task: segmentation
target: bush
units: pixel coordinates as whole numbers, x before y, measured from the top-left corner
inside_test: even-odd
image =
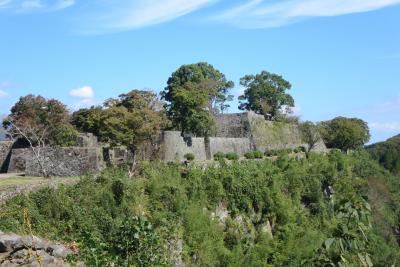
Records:
[[[224,153],[219,151],[220,152],[215,153],[214,156],[214,160],[218,161],[223,159],[225,158],[225,154]]]
[[[225,157],[229,160],[237,160],[239,159],[239,155],[234,152],[230,152],[226,154]]]
[[[246,152],[244,155],[246,159],[262,159],[264,155],[263,154],[261,151],[248,151],[250,152]]]
[[[254,158],[258,159],[262,159],[264,155],[263,154],[261,151],[255,151],[253,152]]]
[[[188,161],[192,161],[196,158],[195,157],[193,153],[188,153],[184,155],[184,158]]]
[[[254,159],[255,157],[254,152],[252,151],[248,151],[250,152],[246,152],[244,155],[245,158],[248,159]]]
[[[265,156],[269,157],[274,156],[278,156],[287,155],[293,152],[294,152],[294,150],[290,148],[285,148],[287,149],[274,149],[265,151]]]
[[[307,152],[307,148],[303,146],[301,146],[297,148],[301,151],[300,152],[306,153]]]

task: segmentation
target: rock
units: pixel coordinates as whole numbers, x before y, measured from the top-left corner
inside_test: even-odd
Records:
[[[270,223],[268,219],[264,224],[261,225],[260,230],[261,232],[266,234],[271,238],[273,238],[272,228]]]
[[[218,206],[216,207],[215,214],[214,216],[218,218],[219,222],[223,224],[225,222],[229,215],[229,212],[225,203],[220,202]]]
[[[183,240],[181,239],[171,239],[169,243],[169,248],[171,255],[172,266],[177,267],[185,267],[185,264],[182,258],[183,246]]]
[[[0,231],[0,267],[11,267],[22,266],[37,267],[41,266],[50,267],[70,267],[70,264],[64,261],[68,255],[72,255],[73,251],[64,245],[52,243],[39,238],[35,236],[21,236],[14,234],[6,234]],[[86,266],[81,262],[76,265],[80,267]],[[41,264],[38,264],[40,260]]]
[[[70,249],[65,247],[66,246],[60,245],[52,245],[48,247],[47,246],[46,252],[55,257],[61,258],[65,258],[69,255],[72,255],[73,253]]]

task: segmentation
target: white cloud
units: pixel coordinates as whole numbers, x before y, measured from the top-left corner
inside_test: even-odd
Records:
[[[93,106],[97,104],[96,100],[94,98],[94,91],[92,87],[90,86],[82,86],[84,87],[77,88],[70,91],[69,94],[71,96],[80,99],[71,106],[73,110],[77,110],[81,108],[85,108]]]
[[[5,7],[13,0],[0,0],[0,8]]]
[[[106,1],[89,6],[88,12],[80,20],[80,25],[87,25],[81,31],[89,33],[102,33],[135,29],[148,26],[162,23],[170,21],[193,12],[205,6],[219,0],[138,0],[134,1],[130,0],[123,0],[118,2],[110,1]]]
[[[355,110],[356,113],[363,114],[368,114],[387,113],[392,113],[400,112],[400,97],[397,97],[390,101],[374,105],[367,106],[359,109]]]
[[[83,86],[83,87],[75,89],[72,89],[69,93],[70,96],[78,98],[88,99],[92,99],[94,96],[94,92],[92,88],[93,87],[87,86]]]
[[[45,11],[55,11],[63,9],[71,6],[75,4],[75,0],[0,0],[0,8],[5,8],[13,10],[18,12],[22,11],[22,12]]]
[[[277,2],[271,3],[271,1],[261,0],[251,0],[223,12],[215,17],[214,19],[230,23],[243,28],[264,28],[281,26],[309,18],[314,17],[325,17],[334,16],[371,11],[400,3],[400,0],[282,0]]]
[[[5,92],[6,91],[1,90],[0,91],[0,99],[5,98],[9,95]]]
[[[383,122],[385,123],[379,122],[373,122],[375,123],[370,123],[369,125],[372,129],[380,131],[398,132],[400,132],[400,122]]]

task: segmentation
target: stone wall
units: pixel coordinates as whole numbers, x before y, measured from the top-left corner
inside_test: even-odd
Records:
[[[100,148],[95,147],[87,148],[76,147],[66,148],[57,148],[47,147],[40,150],[41,159],[47,171],[50,176],[77,176],[92,172],[97,172],[103,168],[104,166],[102,153]],[[8,171],[10,173],[25,173],[26,176],[42,176],[42,171],[39,162],[35,157],[31,149],[26,148],[24,149],[13,149],[12,151],[10,163]]]
[[[11,141],[0,141],[0,173],[6,173],[8,169],[9,162],[11,154],[11,150],[13,145],[13,142]]]
[[[215,134],[216,137],[239,138],[244,138],[250,136],[250,127],[248,118],[247,113],[235,113],[231,114],[219,114],[214,117],[216,131]]]
[[[211,137],[210,140],[210,154],[213,156],[215,153],[220,152],[226,153],[230,152],[234,152],[242,156],[247,152],[251,150],[251,146],[250,139],[248,138],[229,138],[215,137]]]
[[[186,153],[190,153],[194,154],[197,160],[206,160],[207,158],[206,154],[204,138],[202,137],[190,137],[184,138],[179,131],[165,131],[163,134],[163,148],[162,150],[164,155],[161,158],[167,161],[183,160]]]
[[[27,160],[32,159],[33,161],[32,152],[29,148],[13,148],[11,153],[10,160],[7,172],[10,173],[24,173],[26,168],[26,164]]]
[[[97,147],[98,145],[98,140],[96,136],[95,136],[91,133],[79,133],[76,139],[76,146],[81,147]]]

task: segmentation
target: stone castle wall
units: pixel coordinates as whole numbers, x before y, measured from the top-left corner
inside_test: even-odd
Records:
[[[179,131],[165,131],[154,137],[152,141],[142,145],[136,153],[138,160],[163,160],[168,161],[183,160],[185,154],[190,153],[195,155],[196,160],[211,160],[214,154],[218,152],[234,152],[241,156],[252,150],[258,150],[262,152],[273,149],[296,148],[300,146],[307,146],[302,143],[300,130],[297,125],[280,122],[274,122],[266,121],[263,116],[251,112],[232,114],[220,114],[215,117],[215,134],[207,139],[203,137],[182,137]],[[97,143],[96,137],[90,134],[82,134],[78,140],[80,147],[62,148],[42,148],[42,155],[47,169],[52,176],[75,176],[98,171],[104,167],[106,161],[110,164],[118,164],[132,161],[132,154],[123,147],[115,148],[104,148]],[[24,172],[30,176],[36,176],[41,174],[40,166],[29,148],[21,149],[14,149],[9,153],[12,144],[1,142],[0,147],[0,163],[7,162],[7,172],[12,173]],[[321,151],[327,150],[324,143],[320,142],[314,150]]]
[[[197,160],[211,159],[214,154],[218,152],[228,153],[233,151],[242,157],[246,152],[253,150],[258,150],[264,152],[268,150],[292,148],[293,149],[302,146],[308,147],[302,141],[300,130],[297,125],[280,122],[273,122],[265,120],[264,116],[255,114],[254,112],[245,112],[247,113],[223,114],[215,116],[215,135],[209,138],[209,145],[203,137],[182,137],[180,132],[174,131],[166,131],[162,142],[163,146],[163,155],[161,158],[166,161],[183,160],[185,154],[190,153],[194,154]],[[314,151],[324,151],[327,149],[322,141],[314,148]]]
[[[96,147],[88,148],[73,147],[69,148],[59,148],[48,147],[40,149],[40,159],[49,176],[79,176],[91,172],[96,172],[102,168],[102,154],[99,148]],[[24,172],[26,176],[42,176],[42,170],[38,160],[37,159],[30,148],[26,148],[24,149],[13,149],[10,168],[8,172],[12,173],[19,172]]]
[[[11,154],[11,150],[13,145],[13,142],[11,141],[0,141],[0,173],[5,172],[7,172],[8,168],[8,166]]]

